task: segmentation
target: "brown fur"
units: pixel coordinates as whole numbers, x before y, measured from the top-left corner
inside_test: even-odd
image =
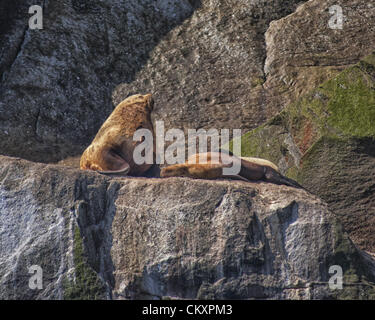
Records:
[[[80,164],[80,168],[84,170],[94,170],[109,174],[119,172],[131,175],[141,175],[149,169],[152,164],[136,165],[133,160],[133,154],[134,148],[141,142],[133,141],[133,135],[138,128],[150,129],[153,133],[153,128],[151,120],[151,112],[153,108],[153,102],[151,94],[146,95],[133,95],[121,102],[103,124],[91,144],[84,152],[81,157]]]
[[[196,154],[188,158],[188,160],[183,164],[178,164],[163,168],[160,174],[161,177],[171,177],[175,176],[180,177],[185,177],[205,179],[234,178],[248,181],[253,180],[262,180],[278,184],[283,184],[295,187],[302,188],[298,183],[288,178],[283,176],[275,169],[275,165],[271,163],[269,165],[259,164],[260,163],[267,163],[267,160],[263,161],[249,161],[249,158],[245,159],[233,156],[231,158],[235,161],[240,162],[241,168],[238,175],[234,176],[223,175],[223,167],[232,167],[231,163],[227,164],[222,161],[223,158],[229,157],[228,155],[208,152],[210,153],[202,154]],[[203,160],[205,154],[208,159]],[[217,158],[213,158],[214,153]]]

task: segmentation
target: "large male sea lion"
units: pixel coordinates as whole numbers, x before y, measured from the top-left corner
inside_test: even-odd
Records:
[[[162,178],[169,177],[186,177],[204,179],[233,178],[248,181],[261,180],[277,184],[282,184],[298,188],[304,188],[294,181],[280,174],[276,165],[267,160],[258,158],[242,158],[222,153],[209,152],[207,153],[195,154],[189,158],[185,163],[168,166],[162,169],[160,175]],[[233,163],[230,163],[230,158],[240,166],[240,172],[236,175],[223,175],[223,168],[228,167],[232,167]]]
[[[120,176],[131,175],[138,176],[144,174],[153,164],[136,165],[133,159],[133,152],[135,148],[140,142],[133,141],[133,135],[137,129],[149,129],[153,134],[153,128],[151,120],[151,112],[153,108],[153,100],[151,94],[142,95],[138,94],[129,97],[116,106],[112,113],[103,124],[92,142],[82,155],[80,161],[80,168],[84,170],[94,170],[104,174]]]

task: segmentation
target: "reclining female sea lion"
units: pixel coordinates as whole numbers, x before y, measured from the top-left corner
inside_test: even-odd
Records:
[[[304,188],[295,181],[280,174],[276,165],[267,160],[258,158],[245,158],[238,157],[224,153],[214,152],[195,154],[189,158],[185,163],[168,166],[162,169],[160,175],[162,178],[167,177],[186,177],[202,179],[232,178],[247,181],[261,180],[277,184],[282,184],[298,188]],[[228,168],[232,166],[235,161],[240,167],[240,172],[236,175],[227,175],[223,174],[223,170],[226,166]]]

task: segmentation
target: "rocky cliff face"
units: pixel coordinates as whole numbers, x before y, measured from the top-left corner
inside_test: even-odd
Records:
[[[2,299],[255,298],[286,299],[321,299],[332,298],[375,299],[373,257],[357,248],[374,252],[374,122],[374,22],[375,5],[361,0],[310,1],[168,0],[91,1],[85,0],[1,0],[0,5],[0,155],[0,195],[0,294]],[[181,179],[111,179],[92,173],[64,167],[30,162],[8,156],[46,163],[61,161],[68,166],[76,166],[76,159],[87,146],[116,104],[131,94],[151,92],[156,100],[153,120],[164,120],[166,129],[228,128],[244,130],[242,156],[260,156],[276,162],[284,173],[300,182],[317,195],[286,187],[269,184]],[[36,4],[43,6],[44,30],[28,29],[28,7]],[[328,285],[331,265],[340,265],[344,274],[343,290],[331,290]],[[32,265],[43,267],[43,290],[31,290],[28,285]],[[342,6],[344,17],[343,29],[330,29],[328,24],[332,16],[328,9],[333,5]],[[355,245],[341,228],[342,223]]]
[[[265,124],[243,136],[243,155],[264,157],[277,163],[283,172],[296,179],[327,202],[343,224],[353,240],[363,249],[375,252],[374,225],[374,179],[375,175],[374,148],[375,99],[374,95],[375,41],[375,4],[362,1],[321,1],[317,0],[304,3],[293,14],[271,23],[265,35],[267,51],[267,58],[265,62],[266,81],[263,86],[267,92],[267,105],[272,105],[273,111],[284,110]],[[333,15],[328,11],[332,5],[340,6],[344,15],[342,29],[331,29],[328,24]]]
[[[374,125],[375,117],[375,97],[374,93],[375,81],[375,54],[365,57],[359,64],[347,69],[290,105],[267,123],[242,137],[242,153],[246,155],[264,157],[278,163],[282,171],[299,182],[326,201],[342,223],[355,243],[365,250],[375,252],[374,226],[375,190],[375,129]]]
[[[153,119],[165,121],[166,128],[217,128],[240,128],[245,132],[258,126],[273,116],[289,103],[368,54],[374,49],[374,5],[360,0],[342,1],[273,1],[201,1],[197,0],[171,1],[103,1],[94,3],[86,0],[67,0],[56,2],[46,0],[17,2],[5,0],[1,3],[0,34],[0,152],[7,155],[18,156],[35,161],[54,162],[80,154],[90,142],[103,122],[117,104],[131,94],[152,92],[157,102]],[[39,3],[44,9],[44,30],[30,30],[28,26],[28,6]],[[332,30],[327,26],[331,16],[328,9],[333,5],[341,5],[345,16],[343,30]]]
[[[85,0],[43,1],[7,1],[2,1],[2,33],[0,37],[0,46],[2,51],[0,73],[1,84],[0,89],[0,149],[2,154],[13,155],[36,161],[49,162],[61,160],[69,156],[80,154],[92,139],[103,122],[114,108],[111,95],[116,86],[123,82],[131,82],[148,59],[149,54],[159,41],[172,29],[192,14],[200,1],[177,0],[173,1],[89,1]],[[28,26],[28,9],[31,4],[40,4],[43,8],[43,30],[31,30]],[[131,92],[127,92],[123,98],[127,97]]]
[[[131,94],[152,92],[157,102],[154,118],[165,121],[167,128],[253,128],[265,119],[263,100],[259,84],[265,79],[263,69],[266,56],[264,36],[270,22],[291,13],[300,1],[231,1],[164,0],[160,1],[96,1],[78,0],[17,2],[6,0],[0,6],[4,10],[0,40],[2,54],[0,72],[0,153],[36,161],[51,162],[80,154],[90,142],[103,122],[113,109],[115,105]],[[44,11],[44,30],[30,30],[28,26],[28,7],[32,4],[42,4]]]
[[[264,64],[267,56],[266,52],[265,33],[271,22],[292,13],[301,1],[297,0],[279,1],[241,1],[235,0],[225,1],[212,0],[203,2],[192,16],[170,32],[153,50],[148,61],[132,82],[119,85],[113,93],[114,102],[119,103],[128,92],[153,91],[158,102],[153,118],[165,120],[166,129],[175,128],[193,129],[198,128],[238,128],[247,131],[259,125],[267,118],[270,106],[266,104],[265,91],[262,86],[265,80]]]
[[[265,72],[267,80],[264,84],[267,98],[267,104],[274,114],[318,86],[325,81],[332,78],[346,68],[356,63],[362,58],[372,53],[375,49],[375,6],[372,2],[353,0],[316,0],[308,1],[302,5],[291,15],[272,22],[265,35],[267,57],[265,63]],[[341,29],[339,25],[340,21],[336,18],[339,13],[343,14]]]
[[[0,181],[0,232],[1,236],[0,259],[1,299],[8,299],[86,299],[105,298],[124,299],[135,298],[158,299],[166,298],[237,299],[258,298],[297,299],[350,298],[375,298],[373,262],[353,245],[322,201],[304,191],[265,183],[249,183],[234,181],[209,181],[184,178],[154,179],[138,178],[112,179],[93,173],[51,165],[38,164],[1,156]],[[331,276],[328,269],[333,265],[341,265],[344,275],[343,290],[331,290],[327,284]],[[33,265],[39,265],[43,271],[43,289],[31,290],[28,285],[31,276],[27,269]]]

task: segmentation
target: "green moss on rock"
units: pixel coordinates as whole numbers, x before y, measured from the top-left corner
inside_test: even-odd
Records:
[[[267,125],[258,128],[248,133],[241,137],[241,156],[249,156],[265,158],[273,162],[277,163],[281,155],[285,155],[287,153],[288,147],[285,142],[286,134],[285,130],[281,126]],[[233,151],[233,141],[231,141],[230,146],[230,150]]]
[[[307,189],[326,201],[330,208],[353,240],[360,248],[375,253],[374,203],[375,175],[375,52],[353,66],[348,68],[291,104],[265,124],[241,136],[241,155],[265,158],[277,164],[283,174],[297,181]],[[353,288],[347,290],[341,297],[358,297],[358,293],[352,292]],[[345,275],[354,281],[358,275],[357,270]],[[337,258],[346,250],[338,248]]]
[[[88,264],[84,252],[83,243],[78,226],[75,227],[74,234],[74,239],[73,258],[75,269],[75,279],[65,279],[64,286],[64,300],[88,300],[105,299],[105,286],[103,282]]]
[[[283,158],[287,164],[286,172],[296,177],[296,171],[300,170],[299,165],[292,162],[289,158],[297,158],[290,145],[285,142],[285,138],[289,135],[293,138],[295,146],[299,150],[305,161],[309,150],[324,136],[343,140],[347,139],[368,137],[375,138],[375,53],[356,65],[345,70],[334,78],[324,83],[318,88],[289,106],[265,124],[247,133],[241,137],[241,156],[249,156],[262,157],[277,163]],[[231,151],[234,143],[230,142]]]
[[[262,86],[265,82],[265,79],[262,77],[257,77],[253,79],[252,78],[251,85],[253,88],[258,86]]]
[[[373,85],[373,81],[368,74],[363,72],[359,66],[357,66],[345,71],[336,78],[326,83],[323,92],[329,96],[329,101],[327,105],[327,109],[330,114],[327,118],[327,124],[337,129],[344,135],[359,137],[375,137],[375,127],[374,123],[375,117],[375,88]]]

